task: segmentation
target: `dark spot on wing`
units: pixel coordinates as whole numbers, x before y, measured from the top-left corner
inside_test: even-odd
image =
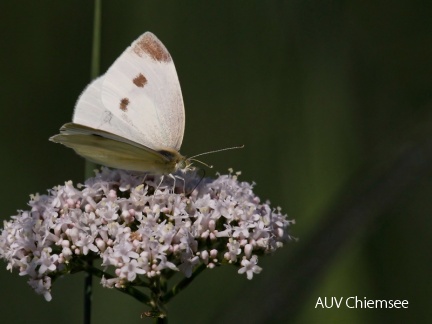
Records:
[[[138,87],[144,87],[144,85],[146,85],[148,81],[147,80],[144,75],[140,73],[138,76],[133,79],[133,83]]]
[[[123,98],[122,100],[121,98],[120,105],[120,109],[123,111],[127,111],[127,106],[128,106],[130,102],[128,98]]]

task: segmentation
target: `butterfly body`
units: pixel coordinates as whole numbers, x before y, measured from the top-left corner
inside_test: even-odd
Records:
[[[170,54],[162,43],[151,32],[146,32],[128,47],[113,64],[104,75],[93,81],[83,92],[77,102],[71,123],[65,124],[60,130],[60,134],[50,137],[51,141],[62,144],[73,149],[80,155],[91,161],[110,167],[136,171],[144,171],[161,174],[168,174],[180,169],[190,169],[190,162],[178,152],[183,138],[185,123],[185,115],[181,90],[174,64]]]

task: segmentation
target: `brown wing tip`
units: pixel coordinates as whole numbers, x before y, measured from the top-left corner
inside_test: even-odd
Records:
[[[145,54],[149,56],[154,60],[160,62],[169,62],[172,60],[170,55],[168,51],[161,41],[151,32],[146,32],[137,39],[132,45],[132,49],[137,55],[141,57]]]

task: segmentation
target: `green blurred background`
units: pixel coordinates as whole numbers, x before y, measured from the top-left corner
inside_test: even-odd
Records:
[[[431,161],[419,154],[416,161],[423,165],[423,171],[411,173],[410,166],[396,177],[392,169],[398,156],[430,138],[432,67],[432,3],[428,1],[297,1],[104,1],[102,20],[102,71],[106,70],[121,52],[144,31],[152,31],[164,42],[174,59],[183,91],[187,120],[182,154],[191,155],[213,149],[245,144],[245,149],[206,156],[204,160],[215,166],[215,171],[225,172],[230,167],[243,172],[241,179],[257,183],[255,192],[297,220],[291,234],[301,239],[296,243],[290,243],[271,257],[259,259],[264,271],[250,282],[230,266],[204,272],[196,281],[169,304],[170,323],[334,323],[342,322],[359,323],[429,322],[432,318],[431,241],[432,209]],[[19,209],[25,209],[30,193],[45,193],[47,189],[70,179],[77,183],[83,180],[84,161],[71,150],[47,141],[63,123],[70,121],[76,98],[89,82],[93,8],[93,1],[24,1],[0,0],[0,33],[1,153],[0,176],[3,180],[1,218],[7,219]],[[51,303],[35,294],[22,277],[7,272],[5,262],[0,273],[0,311],[3,323],[81,323],[83,274],[68,276],[55,283]],[[93,323],[150,323],[138,317],[145,308],[132,298],[112,290],[101,289],[96,279]],[[351,297],[374,299],[407,299],[410,309],[398,310],[355,309],[315,309],[317,297]],[[389,189],[374,198],[385,205],[375,209],[367,207],[371,199],[364,192],[381,186],[388,178],[397,179],[389,188],[398,188],[403,181],[411,182],[395,195]],[[324,224],[328,217],[338,217],[331,227]],[[337,224],[352,224],[336,231]],[[316,234],[325,241],[310,240]],[[357,223],[349,221],[352,214],[356,215]],[[351,214],[343,212],[353,206]]]

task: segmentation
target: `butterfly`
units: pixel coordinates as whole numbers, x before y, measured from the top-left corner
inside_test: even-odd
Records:
[[[179,153],[183,138],[185,125],[185,113],[181,89],[175,67],[171,55],[161,41],[152,32],[146,32],[131,44],[102,76],[90,83],[80,96],[75,107],[72,122],[62,126],[58,135],[52,136],[50,140],[73,149],[80,155],[93,162],[110,167],[134,171],[145,171],[157,174],[170,174],[178,170],[192,169],[190,160]]]

